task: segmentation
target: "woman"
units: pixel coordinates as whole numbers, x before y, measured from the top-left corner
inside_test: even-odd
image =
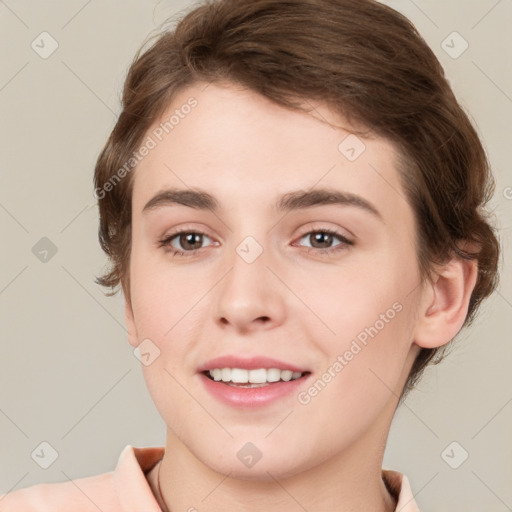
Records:
[[[196,7],[173,30],[161,33],[151,47],[138,53],[126,78],[122,113],[95,167],[95,185],[100,211],[100,241],[113,266],[97,281],[114,292],[121,285],[125,299],[129,341],[140,359],[150,394],[167,426],[166,447],[125,448],[114,472],[64,483],[40,485],[12,492],[1,499],[2,510],[150,510],[368,510],[412,512],[418,510],[405,475],[381,468],[385,444],[395,410],[426,368],[474,317],[479,305],[496,288],[499,245],[482,209],[492,192],[492,180],[480,139],[452,93],[437,59],[409,22],[393,10],[371,0],[256,0],[249,2],[219,0]]]

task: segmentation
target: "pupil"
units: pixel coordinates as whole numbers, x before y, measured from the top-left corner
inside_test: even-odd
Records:
[[[325,233],[319,232],[321,233],[317,233],[314,235],[315,243],[320,242],[318,243],[324,243],[330,244],[328,243],[332,241],[332,235],[329,233]],[[323,242],[322,241],[322,239],[324,239]]]
[[[180,242],[181,242],[183,248],[189,248],[193,249],[196,247],[189,247],[192,245],[201,241],[201,237],[202,235],[195,233],[190,233],[188,234],[182,235]],[[185,241],[184,243],[182,242]]]

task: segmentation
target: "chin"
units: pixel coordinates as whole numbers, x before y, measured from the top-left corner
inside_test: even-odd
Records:
[[[291,463],[284,464],[282,460],[276,464],[274,460],[264,462],[262,457],[253,467],[243,467],[243,464],[237,461],[233,463],[219,465],[216,461],[210,468],[217,472],[228,476],[231,478],[250,481],[273,482],[277,479],[284,479],[293,476],[301,471],[302,469]]]

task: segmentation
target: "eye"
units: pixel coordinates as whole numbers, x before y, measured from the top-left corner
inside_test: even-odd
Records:
[[[191,256],[198,253],[202,248],[205,238],[211,240],[204,232],[182,230],[170,234],[158,242],[159,247],[163,247],[174,256],[184,257]],[[312,251],[317,254],[326,255],[345,249],[354,243],[339,232],[329,229],[320,229],[307,232],[301,236],[299,240],[305,239],[310,241],[311,245],[307,246],[308,252]],[[336,238],[339,240],[339,244],[332,245]]]
[[[159,246],[164,247],[176,256],[188,256],[198,252],[201,248],[204,238],[211,239],[204,233],[196,231],[191,231],[181,230],[183,231],[178,231],[167,236],[163,239],[159,241]]]
[[[336,252],[347,248],[347,246],[353,245],[354,242],[350,240],[340,233],[334,230],[328,229],[321,229],[310,231],[301,236],[300,240],[305,239],[311,242],[308,248],[308,252],[313,252],[321,254],[327,254]],[[333,246],[332,244],[336,238],[341,241],[339,243]]]

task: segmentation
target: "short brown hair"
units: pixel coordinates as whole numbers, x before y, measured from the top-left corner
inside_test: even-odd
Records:
[[[133,172],[111,187],[106,187],[139,146],[148,129],[170,104],[176,93],[198,81],[238,83],[285,107],[303,110],[310,100],[323,102],[335,112],[393,142],[401,154],[400,177],[409,202],[415,212],[418,262],[423,280],[431,274],[434,265],[454,256],[478,260],[478,277],[464,325],[470,324],[482,300],[494,291],[498,278],[499,241],[483,209],[493,193],[494,183],[482,144],[473,126],[454,96],[438,60],[409,20],[392,9],[373,0],[211,0],[203,3],[184,16],[173,30],[161,30],[149,48],[140,47],[129,70],[124,86],[121,114],[95,165],[95,181],[100,213],[99,240],[111,263],[110,270],[96,280],[114,293],[119,283],[129,299],[129,263],[131,243],[131,203]],[[440,360],[445,349],[421,349],[414,364],[402,396],[416,383],[428,363]],[[475,242],[480,249],[472,253],[462,248],[462,241]]]

